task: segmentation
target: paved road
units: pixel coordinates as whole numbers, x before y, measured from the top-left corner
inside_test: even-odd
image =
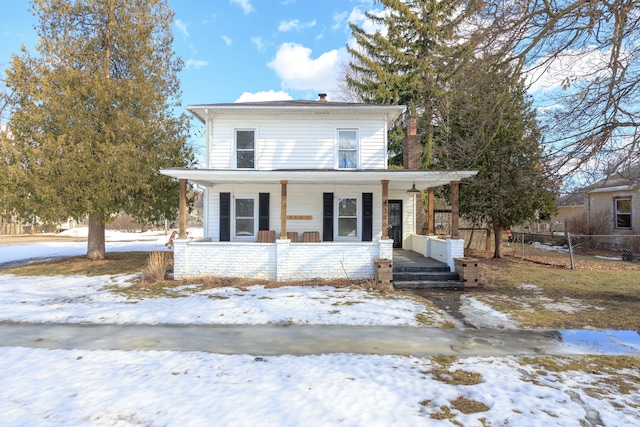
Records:
[[[577,346],[564,343],[560,332],[539,330],[457,329],[445,329],[418,327],[353,326],[257,325],[218,326],[204,325],[100,325],[0,323],[0,345],[41,348],[68,349],[205,351],[226,354],[278,355],[283,354],[301,355],[331,353],[412,355],[490,356],[587,353],[598,354],[592,343]]]

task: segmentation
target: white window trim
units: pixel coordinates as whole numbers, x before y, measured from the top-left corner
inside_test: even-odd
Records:
[[[232,240],[239,241],[253,241],[257,238],[258,220],[258,197],[254,195],[233,195],[232,208],[232,225],[231,223],[232,231]],[[253,234],[250,236],[237,236],[237,231],[236,199],[249,199],[253,200],[254,204],[254,208],[253,217],[254,221]]]
[[[340,194],[335,196],[334,201],[334,240],[339,241],[360,241],[362,237],[361,235],[362,217],[361,212],[362,206],[361,195],[347,194]],[[356,209],[356,236],[340,236],[339,233],[339,201],[346,198],[355,199],[357,204]]]
[[[359,170],[361,163],[361,149],[360,132],[358,128],[339,128],[336,129],[334,157],[335,159],[334,165],[334,169],[339,170]],[[340,131],[356,131],[356,160],[357,164],[356,168],[340,168],[339,165],[340,160],[339,155],[340,150],[339,146],[340,138]]]
[[[257,128],[234,128],[233,133],[233,149],[232,156],[233,166],[235,169],[248,170],[253,170],[257,169],[258,157],[257,155],[258,151],[258,132]],[[238,150],[237,145],[237,131],[254,131],[254,163],[253,168],[238,168],[237,154]]]
[[[633,230],[633,207],[632,196],[617,196],[613,198],[614,220],[614,229],[627,230]],[[618,213],[618,200],[629,200],[631,212],[627,213]],[[629,215],[630,219],[630,227],[622,227],[618,226],[618,215]]]

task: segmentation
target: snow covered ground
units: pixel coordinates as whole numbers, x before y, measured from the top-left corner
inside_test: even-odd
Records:
[[[378,355],[332,354],[298,356],[224,355],[198,352],[54,350],[0,346],[0,426],[335,426],[505,425],[526,426],[636,425],[640,415],[640,391],[616,387],[621,378],[640,375],[639,369],[614,373],[572,371],[556,372],[515,357],[462,358],[456,360]],[[426,322],[438,325],[445,317],[428,305],[403,297],[383,298],[358,290],[323,288],[264,288],[200,290],[196,285],[174,290],[172,295],[149,299],[128,296],[117,289],[131,286],[126,277],[17,277],[0,273],[0,321],[86,323],[141,323],[250,324],[279,323],[373,325],[416,325]],[[35,244],[0,246],[0,263],[26,258],[80,255],[86,251],[86,243]],[[162,250],[168,238],[162,234],[114,233],[107,237],[107,250]],[[481,311],[484,319],[494,317],[499,325],[511,322],[508,318],[470,301],[470,311]],[[461,376],[473,381],[453,381]]]

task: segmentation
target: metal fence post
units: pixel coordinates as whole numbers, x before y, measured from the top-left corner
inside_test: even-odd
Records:
[[[567,233],[567,238],[569,250],[570,260],[570,267],[572,270],[575,269],[573,254],[573,250],[572,246],[571,235],[570,233]]]
[[[522,260],[524,260],[525,252],[525,234],[523,233],[521,233],[521,237],[522,249],[521,251],[522,255]]]

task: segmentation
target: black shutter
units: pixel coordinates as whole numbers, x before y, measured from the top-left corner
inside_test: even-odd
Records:
[[[372,241],[372,231],[373,209],[373,193],[362,193],[362,241]]]
[[[323,193],[323,241],[333,241],[333,193]]]
[[[230,226],[231,218],[230,214],[231,210],[231,193],[226,193],[220,192],[220,217],[219,221],[220,235],[220,241],[230,241]]]
[[[259,193],[259,230],[269,230],[269,211],[270,193]]]

